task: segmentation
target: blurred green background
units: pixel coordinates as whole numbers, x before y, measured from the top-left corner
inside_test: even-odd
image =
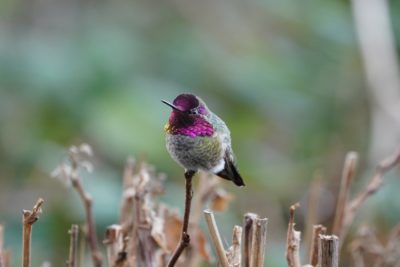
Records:
[[[330,225],[343,161],[347,150],[360,151],[361,161],[356,188],[360,188],[371,174],[376,161],[370,148],[371,136],[371,118],[373,101],[367,89],[351,11],[351,3],[347,1],[315,1],[301,0],[261,1],[233,1],[139,0],[133,1],[55,0],[0,0],[0,222],[6,226],[6,246],[13,251],[13,266],[19,266],[21,234],[21,209],[30,209],[39,195],[45,199],[44,212],[34,230],[33,262],[36,267],[44,260],[50,260],[54,266],[62,265],[67,255],[67,230],[71,223],[83,221],[84,215],[76,194],[48,175],[65,156],[65,147],[83,142],[91,144],[96,155],[95,170],[85,181],[88,189],[94,196],[99,235],[103,233],[106,226],[117,220],[121,189],[122,168],[128,155],[143,158],[168,175],[167,188],[163,201],[181,208],[183,204],[183,186],[182,169],[170,158],[165,149],[163,128],[170,111],[159,99],[171,100],[180,92],[190,92],[200,96],[230,127],[240,170],[248,186],[239,190],[229,183],[223,183],[236,197],[228,212],[216,215],[225,238],[229,241],[231,229],[235,223],[240,224],[243,212],[254,211],[269,218],[269,237],[266,257],[268,267],[285,266],[284,248],[288,205],[298,201],[304,204],[297,216],[298,230],[304,230],[303,220],[310,182],[316,169],[322,172],[324,193],[320,203],[320,222]],[[357,218],[355,226],[364,223],[374,225],[382,236],[400,220],[400,200],[400,181],[392,171],[385,187],[369,201]],[[400,41],[400,1],[389,1],[395,38]]]

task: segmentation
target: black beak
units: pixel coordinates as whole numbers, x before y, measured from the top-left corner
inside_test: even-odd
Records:
[[[160,101],[169,106],[173,109],[177,111],[182,112],[179,108],[165,100],[162,100]]]

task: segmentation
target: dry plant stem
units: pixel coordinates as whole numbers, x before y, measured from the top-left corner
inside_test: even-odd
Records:
[[[317,266],[318,262],[318,258],[319,240],[319,235],[324,234],[326,233],[326,229],[324,226],[320,225],[313,225],[313,229],[311,243],[309,254],[309,261],[310,265],[315,266]]]
[[[257,214],[251,213],[246,213],[244,216],[244,247],[243,251],[244,255],[244,267],[259,267],[263,266],[264,262],[266,241],[267,227],[267,218],[260,219]]]
[[[218,258],[219,258],[219,265],[222,267],[228,267],[228,262],[224,248],[222,242],[216,223],[213,212],[210,210],[204,210],[204,213],[206,221],[210,234],[211,238],[216,250]]]
[[[252,237],[253,225],[255,220],[258,216],[257,214],[251,213],[246,213],[244,216],[244,221],[243,225],[244,231],[244,247],[243,251],[244,257],[244,266],[246,267],[250,267],[250,257],[251,253]]]
[[[299,252],[300,248],[300,232],[295,230],[294,228],[295,224],[294,219],[294,214],[297,207],[299,207],[299,203],[296,203],[290,207],[290,219],[288,225],[287,237],[286,246],[286,257],[287,263],[289,267],[301,267],[301,264]]]
[[[75,171],[71,178],[72,185],[79,195],[84,206],[86,217],[87,233],[87,237],[89,245],[91,252],[92,259],[95,267],[102,267],[102,256],[99,250],[97,245],[97,241],[96,230],[92,212],[92,199],[90,195],[86,192],[84,190],[79,177]]]
[[[370,180],[366,188],[359,193],[346,207],[343,223],[343,227],[341,235],[341,240],[343,240],[351,223],[353,222],[356,212],[365,201],[369,197],[375,193],[381,186],[383,182],[383,175],[394,167],[400,163],[400,148],[394,154],[380,162],[380,163],[377,167],[375,174]]]
[[[235,225],[233,229],[232,240],[232,245],[229,249],[227,253],[228,263],[230,267],[240,267],[241,261],[241,245],[242,227]]]
[[[31,239],[32,225],[39,219],[39,215],[41,212],[41,207],[44,201],[43,199],[39,198],[36,203],[32,210],[32,211],[27,210],[23,210],[23,215],[22,219],[23,227],[23,267],[29,267],[30,265],[30,259]]]
[[[319,238],[319,253],[318,266],[321,267],[338,267],[339,255],[339,240],[337,236],[333,235],[320,235]]]
[[[339,237],[341,237],[345,209],[347,202],[348,198],[351,184],[353,179],[354,178],[358,160],[358,154],[355,152],[349,152],[346,156],[343,169],[340,188],[336,209],[333,227],[333,233]]]
[[[178,246],[174,252],[169,262],[168,261],[167,267],[173,267],[176,263],[183,251],[190,243],[190,237],[188,233],[189,217],[190,217],[191,201],[193,196],[192,185],[192,180],[195,173],[194,171],[186,171],[185,174],[186,184],[185,207],[183,224],[181,234],[181,238],[180,242]]]
[[[134,263],[130,263],[128,259],[127,247],[129,239],[130,238],[125,238],[121,241],[122,243],[122,247],[118,253],[116,258],[114,267],[130,267],[134,266]],[[121,236],[122,238],[122,235]]]
[[[123,247],[124,247],[123,236],[122,227],[119,225],[112,225],[107,228],[105,236],[105,240],[102,242],[106,245],[108,264],[108,266],[111,267],[115,266],[117,261],[119,258],[120,251],[123,255],[124,254]]]
[[[265,250],[267,234],[267,222],[268,222],[267,218],[263,218],[263,219],[257,217],[253,225],[252,242],[251,247],[250,266],[253,267],[260,267],[264,266]]]
[[[78,242],[78,238],[79,230],[78,225],[73,224],[71,227],[71,229],[69,231],[70,237],[70,241],[69,256],[67,262],[67,267],[73,267],[77,266],[77,258]]]

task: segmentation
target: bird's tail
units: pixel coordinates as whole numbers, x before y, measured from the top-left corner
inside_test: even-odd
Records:
[[[225,164],[224,169],[217,173],[215,174],[218,175],[220,177],[231,181],[238,186],[245,186],[244,182],[236,167],[234,163],[228,159],[225,159]]]

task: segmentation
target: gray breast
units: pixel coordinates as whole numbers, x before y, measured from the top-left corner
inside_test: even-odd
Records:
[[[209,137],[195,137],[195,138],[182,135],[177,135],[167,134],[166,139],[167,149],[174,160],[176,161],[186,169],[191,170],[199,170],[197,169],[209,170],[213,168],[219,164],[222,158],[224,153],[221,138],[217,135]]]

